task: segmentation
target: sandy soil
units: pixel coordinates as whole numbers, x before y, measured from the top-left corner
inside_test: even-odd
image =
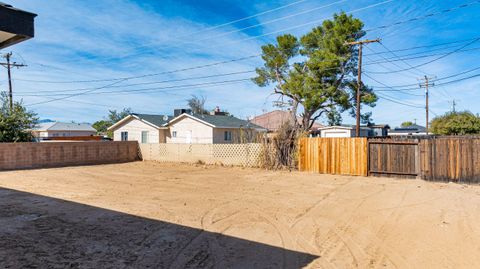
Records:
[[[125,164],[4,172],[0,173],[0,268],[276,268],[480,268],[480,187],[407,180],[320,175],[295,172],[274,172],[252,169],[137,162]]]

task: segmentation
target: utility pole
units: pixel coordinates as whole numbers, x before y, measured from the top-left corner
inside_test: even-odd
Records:
[[[428,136],[429,124],[429,86],[434,86],[434,83],[430,83],[430,80],[435,79],[435,77],[429,77],[425,75],[423,78],[419,79],[422,83],[420,84],[420,88],[425,88],[425,92],[426,104],[425,108],[426,110],[426,132]]]
[[[377,39],[373,40],[366,40],[351,42],[347,42],[346,45],[358,45],[358,74],[357,81],[356,102],[356,137],[360,137],[360,119],[361,89],[362,83],[361,79],[362,71],[362,54],[363,44],[373,43],[378,42],[380,42],[380,39]]]
[[[454,99],[452,101],[452,112],[455,113],[456,112],[456,108],[457,102],[456,101],[458,100]]]
[[[3,56],[6,60],[6,63],[0,63],[0,65],[1,65],[7,68],[8,79],[9,89],[9,96],[10,110],[12,113],[13,109],[13,91],[11,77],[11,67],[22,67],[26,66],[26,65],[14,63],[10,63],[10,58],[11,60],[12,52],[8,53]]]

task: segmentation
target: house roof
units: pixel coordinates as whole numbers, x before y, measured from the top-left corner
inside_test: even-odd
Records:
[[[255,117],[250,121],[257,125],[267,129],[274,132],[278,130],[284,123],[288,122],[292,122],[291,111],[273,110],[275,111],[268,112],[264,114]],[[323,127],[322,125],[315,122],[311,129],[317,129]],[[301,122],[301,118],[297,116],[297,122]]]
[[[140,119],[148,122],[158,127],[161,127],[174,118],[172,116],[164,115],[144,114],[133,113],[132,115],[136,116]]]
[[[49,122],[47,123],[43,123],[38,125],[34,130],[37,131],[89,131],[96,132],[96,128],[95,130],[90,124],[84,123],[73,123],[53,122]]]
[[[184,113],[171,120],[168,124],[170,124],[181,119],[181,118],[188,117],[195,119],[208,125],[215,128],[240,128],[244,127],[256,129],[265,129],[262,127],[247,121],[232,116],[224,115],[219,115],[197,114],[192,114]]]
[[[392,129],[394,130],[389,131],[389,133],[406,133],[404,134],[413,133],[422,133],[426,132],[426,128],[422,126],[415,124],[414,124],[407,127],[399,127]]]
[[[133,113],[122,119],[108,128],[108,130],[113,130],[120,126],[124,123],[133,118],[141,121],[155,128],[165,128],[164,125],[166,125],[169,121],[173,119],[173,117],[172,116],[153,114],[145,114]]]

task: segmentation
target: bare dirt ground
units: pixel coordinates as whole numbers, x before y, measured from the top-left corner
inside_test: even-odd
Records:
[[[254,169],[137,162],[122,164],[4,172],[0,173],[0,268],[347,268],[480,268],[480,186],[468,186],[408,180],[321,175],[296,172],[272,172]]]

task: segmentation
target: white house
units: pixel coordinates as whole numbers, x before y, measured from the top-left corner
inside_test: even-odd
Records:
[[[32,132],[35,137],[40,140],[44,140],[49,138],[62,137],[70,137],[93,136],[96,134],[96,130],[89,124],[85,123],[73,123],[51,122],[43,123],[38,125]]]
[[[107,129],[113,132],[113,137],[114,141],[137,141],[140,143],[165,143],[168,127],[164,126],[174,117],[163,115],[139,114],[131,114],[124,118]]]
[[[354,126],[327,126],[329,127],[325,127],[319,128],[320,133],[320,137],[356,137],[356,127]],[[361,127],[360,130],[360,137],[368,137],[369,135],[370,129],[365,127]]]
[[[242,137],[249,136],[253,133],[258,132],[266,132],[266,129],[253,124],[247,121],[239,119],[221,112],[217,112],[213,115],[203,114],[194,114],[187,110],[183,110],[181,114],[176,111],[176,117],[157,115],[131,114],[108,129],[113,132],[115,141],[128,140],[135,140],[141,143],[176,143],[199,144],[238,143]]]

